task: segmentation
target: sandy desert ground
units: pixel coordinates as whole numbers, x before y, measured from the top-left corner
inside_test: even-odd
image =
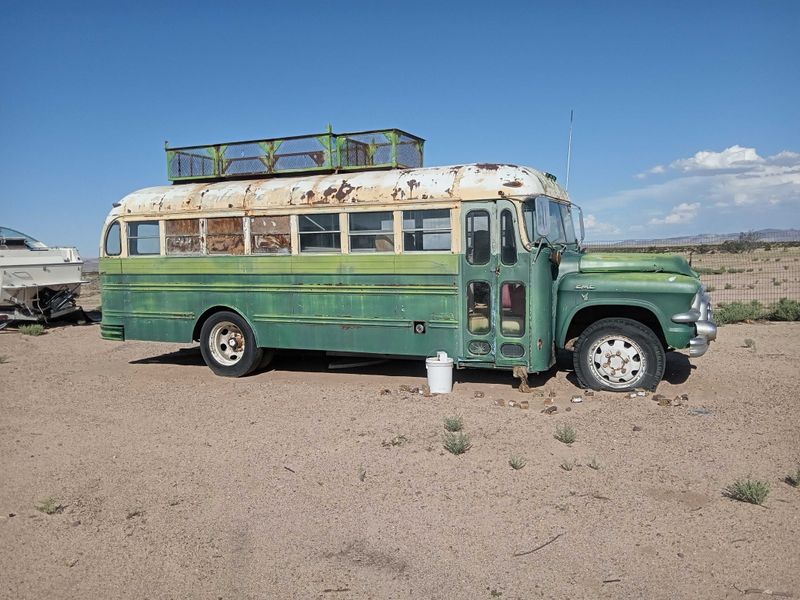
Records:
[[[406,390],[424,384],[424,367],[416,362],[395,361],[351,371],[331,371],[320,355],[284,355],[267,371],[239,380],[217,378],[203,365],[198,351],[186,345],[100,341],[98,326],[62,326],[33,339],[8,330],[0,332],[0,415],[0,598],[360,598],[709,598],[770,597],[757,590],[800,596],[800,491],[782,480],[800,464],[800,373],[798,369],[800,324],[726,325],[708,355],[695,361],[674,353],[659,391],[669,397],[689,394],[682,406],[660,406],[651,399],[598,393],[572,405],[569,398],[578,393],[567,370],[532,378],[534,394],[521,394],[506,373],[459,371],[453,394],[430,397]],[[763,507],[730,500],[721,493],[735,478],[749,474],[769,482],[772,490]],[[442,449],[443,418],[461,414],[473,447],[458,457]],[[578,432],[571,447],[553,438],[555,428],[570,423]],[[58,511],[48,516],[34,507],[50,497]],[[509,467],[512,454],[528,460],[520,471]],[[543,414],[552,393],[557,413]],[[528,410],[507,406],[525,398]],[[577,462],[570,472],[560,465]]]

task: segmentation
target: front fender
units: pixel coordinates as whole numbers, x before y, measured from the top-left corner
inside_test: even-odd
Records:
[[[660,325],[667,345],[674,348],[687,348],[695,330],[692,325],[671,322],[672,315],[688,310],[700,286],[699,280],[693,277],[667,273],[570,273],[559,282],[555,327],[557,345],[563,348],[570,325],[577,313],[585,309],[595,307],[637,307],[651,312]],[[624,317],[624,309],[620,315]]]

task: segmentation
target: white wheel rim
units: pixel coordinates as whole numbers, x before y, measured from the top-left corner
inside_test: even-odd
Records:
[[[591,346],[589,354],[589,367],[596,378],[613,388],[626,388],[632,386],[643,378],[646,371],[646,359],[641,347],[638,343],[625,336],[619,335],[609,335],[598,340]]]
[[[220,364],[227,366],[231,366],[237,364],[241,359],[245,350],[245,338],[240,328],[236,325],[227,321],[222,321],[214,326],[209,334],[208,345],[213,358]]]

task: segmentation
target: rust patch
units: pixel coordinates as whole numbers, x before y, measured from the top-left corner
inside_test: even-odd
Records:
[[[537,344],[537,346],[538,350],[542,350],[543,346],[543,340],[540,338],[539,337]]]
[[[479,169],[494,171],[499,169],[501,165],[493,163],[477,163],[476,166]]]
[[[414,187],[419,187],[419,183],[416,179],[412,179],[407,182],[407,184],[409,188],[409,197],[413,199],[414,191]]]
[[[329,197],[337,192],[337,188],[333,186],[329,186],[323,193],[324,201],[328,201]]]
[[[506,195],[504,191],[502,190],[498,190],[498,195],[501,197],[505,197]]]
[[[335,198],[340,202],[355,189],[347,180],[343,180],[338,190],[336,191]]]
[[[510,187],[515,188],[521,187],[523,185],[521,181],[516,180],[508,182],[504,182],[502,185],[506,187]]]

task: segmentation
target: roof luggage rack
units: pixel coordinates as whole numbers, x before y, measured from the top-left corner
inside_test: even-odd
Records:
[[[206,145],[171,148],[165,143],[168,165],[168,177],[173,183],[250,178],[296,174],[422,167],[424,139],[398,129],[374,130],[339,134],[333,133],[330,128],[327,133]]]

